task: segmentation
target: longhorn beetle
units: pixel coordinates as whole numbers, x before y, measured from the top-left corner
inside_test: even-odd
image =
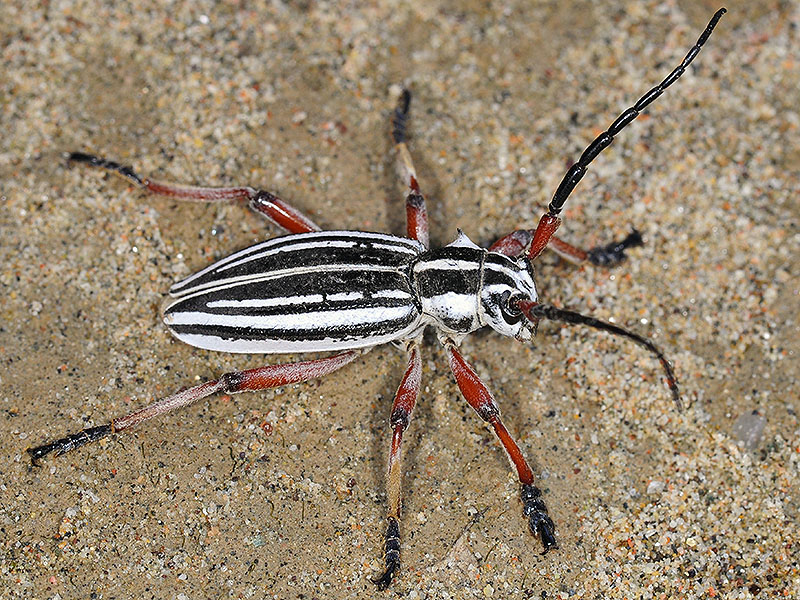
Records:
[[[556,546],[555,528],[524,455],[504,425],[493,395],[456,348],[466,335],[487,325],[501,334],[525,342],[532,340],[540,318],[587,326],[624,337],[648,349],[660,362],[677,408],[681,408],[676,378],[664,354],[648,339],[616,325],[574,312],[538,302],[531,264],[548,246],[572,262],[614,266],[625,259],[625,249],[643,244],[636,230],[621,241],[584,251],[555,237],[563,206],[593,160],[613,142],[613,138],[680,77],[702,48],[726,9],[719,9],[681,63],[662,81],[621,114],[606,131],[597,136],[566,173],[535,230],[517,230],[497,240],[488,250],[475,245],[462,233],[444,248],[430,249],[426,206],[405,140],[411,93],[403,91],[392,117],[392,133],[406,194],[407,237],[356,231],[324,231],[294,207],[269,192],[248,187],[189,187],[151,180],[116,162],[79,152],[68,154],[68,160],[110,170],[152,194],[194,201],[246,201],[251,209],[291,233],[239,251],[171,286],[172,300],[162,318],[174,337],[198,348],[233,353],[284,353],[334,351],[329,357],[226,373],[219,378],[176,393],[104,425],[89,428],[28,450],[34,463],[51,452],[60,455],[221,391],[227,394],[266,389],[317,378],[340,369],[371,347],[390,342],[405,344],[408,356],[407,368],[396,393],[390,415],[391,438],[387,472],[388,514],[384,542],[385,569],[375,581],[382,589],[389,585],[400,561],[401,443],[421,390],[420,344],[424,328],[432,325],[448,357],[450,369],[463,396],[481,419],[491,426],[516,469],[520,483],[523,512],[533,536],[540,536],[545,553]]]

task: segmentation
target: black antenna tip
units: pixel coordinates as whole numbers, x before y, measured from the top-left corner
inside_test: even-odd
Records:
[[[98,164],[101,160],[96,156],[81,152],[68,152],[63,154],[67,160],[71,162],[78,162],[92,164]]]

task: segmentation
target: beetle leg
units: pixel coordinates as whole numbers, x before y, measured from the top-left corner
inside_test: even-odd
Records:
[[[271,193],[246,186],[236,187],[208,187],[186,186],[160,182],[138,175],[132,168],[104,158],[74,151],[66,156],[69,161],[83,163],[108,170],[153,194],[191,201],[211,202],[243,200],[247,201],[251,209],[283,228],[292,233],[303,233],[321,230],[318,226],[300,211]]]
[[[142,422],[190,404],[218,392],[229,394],[267,389],[304,381],[324,376],[346,365],[360,355],[361,351],[348,351],[324,358],[303,362],[269,365],[263,367],[242,371],[226,373],[219,378],[176,393],[120,418],[112,419],[108,424],[85,429],[77,433],[69,435],[49,443],[27,450],[35,464],[37,460],[53,452],[58,456],[89,443],[130,428]]]
[[[255,190],[255,194],[249,197],[249,208],[291,233],[305,233],[322,230],[319,226],[297,209],[268,191]]]
[[[407,186],[406,199],[405,203],[406,207],[407,233],[408,237],[420,241],[426,248],[430,248],[428,219],[425,199],[420,190],[415,169],[406,142],[406,126],[411,98],[409,90],[403,90],[392,118],[392,134],[396,147],[398,163],[398,169],[402,182]]]
[[[516,230],[496,240],[487,250],[515,258],[522,255],[531,243],[533,236],[531,231],[522,229],[523,230]]]
[[[381,589],[387,589],[399,564],[400,556],[400,532],[399,525],[401,506],[402,462],[401,447],[403,435],[409,424],[412,412],[419,397],[421,384],[421,359],[417,342],[411,342],[408,347],[408,365],[404,376],[398,388],[393,404],[390,419],[392,435],[387,471],[388,521],[384,539],[384,553],[385,569],[381,576],[373,582]]]
[[[541,538],[545,553],[558,545],[554,534],[555,526],[549,515],[540,490],[535,486],[533,472],[524,457],[521,450],[501,421],[499,410],[492,394],[451,342],[446,342],[444,347],[447,351],[451,370],[462,394],[481,419],[490,424],[505,450],[512,464],[516,468],[521,486],[520,494],[523,505],[523,513],[528,519],[529,528],[532,534]]]
[[[569,243],[554,235],[551,236],[546,247],[565,259],[575,264],[581,264],[587,262],[595,265],[608,267],[618,265],[626,259],[625,250],[629,248],[643,245],[641,234],[634,228],[631,233],[622,240],[584,250]],[[521,256],[532,243],[534,239],[534,231],[526,230],[517,230],[497,240],[488,250],[514,257]]]

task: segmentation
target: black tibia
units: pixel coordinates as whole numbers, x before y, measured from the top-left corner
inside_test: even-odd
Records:
[[[387,528],[385,535],[384,549],[385,561],[385,569],[383,574],[377,579],[373,580],[380,590],[384,590],[388,588],[399,565],[400,555],[400,537],[399,522],[397,518],[389,516]]]
[[[32,461],[35,465],[37,460],[53,452],[58,456],[67,452],[108,436],[113,432],[111,424],[99,426],[85,429],[77,433],[69,435],[50,443],[27,450],[31,457]]]
[[[123,165],[113,161],[85,153],[77,152],[67,153],[67,161],[84,163],[94,167],[103,168],[117,173],[139,186],[145,186],[146,182],[138,175],[134,171],[132,167]]]
[[[544,549],[543,555],[558,545],[555,536],[555,526],[552,520],[549,516],[545,503],[541,498],[541,492],[534,484],[523,484],[521,488],[521,497],[523,504],[523,514],[528,518],[530,531],[535,536],[540,536]]]
[[[394,143],[397,144],[404,143],[406,139],[406,125],[409,112],[411,96],[408,90],[404,89],[398,101],[398,104],[392,116],[392,132]]]
[[[622,262],[626,259],[625,250],[629,248],[643,246],[643,240],[640,233],[635,228],[626,238],[618,242],[612,242],[606,245],[594,247],[587,251],[587,260],[596,265],[601,266],[613,266]]]

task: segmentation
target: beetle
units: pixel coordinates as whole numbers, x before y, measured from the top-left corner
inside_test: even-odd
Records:
[[[300,211],[268,191],[245,187],[192,187],[154,181],[114,161],[81,152],[69,153],[67,159],[114,172],[152,194],[197,201],[246,201],[250,208],[290,233],[233,253],[170,287],[172,301],[163,311],[163,321],[175,338],[201,349],[237,353],[294,353],[332,351],[332,356],[227,373],[218,378],[176,393],[132,413],[27,450],[34,464],[50,453],[60,455],[216,393],[229,394],[266,389],[320,377],[342,368],[371,347],[391,342],[405,347],[409,359],[390,412],[391,437],[387,470],[388,515],[384,539],[384,571],[374,582],[386,589],[400,563],[401,445],[421,389],[420,345],[425,328],[434,327],[460,391],[479,417],[491,426],[517,472],[523,511],[532,535],[540,537],[545,553],[556,546],[555,527],[523,453],[504,425],[494,396],[457,349],[464,336],[486,326],[525,343],[533,339],[540,318],[584,325],[632,340],[652,353],[660,362],[674,401],[680,409],[677,379],[663,352],[640,334],[592,317],[539,302],[532,263],[548,246],[568,260],[606,266],[621,263],[627,249],[643,243],[635,230],[623,240],[585,251],[555,237],[564,204],[594,159],[647,107],[681,76],[700,51],[725,11],[719,9],[681,63],[598,136],[567,171],[536,228],[518,230],[500,238],[486,250],[476,245],[461,231],[453,242],[441,248],[430,248],[426,206],[405,138],[411,98],[409,90],[402,91],[391,121],[400,174],[406,188],[406,237],[357,231],[323,231]]]

